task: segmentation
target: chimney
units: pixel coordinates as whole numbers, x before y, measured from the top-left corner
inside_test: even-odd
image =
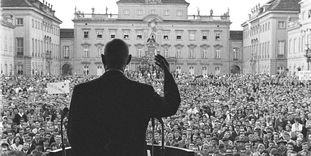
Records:
[[[51,10],[53,7],[53,5],[51,5]]]

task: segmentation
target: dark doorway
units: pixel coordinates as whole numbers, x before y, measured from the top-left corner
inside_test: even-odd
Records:
[[[240,74],[240,67],[236,65],[232,65],[234,66],[231,66],[231,73],[234,74]]]
[[[63,77],[65,75],[72,75],[72,69],[71,65],[66,63],[66,65],[65,63],[62,67],[62,73]]]

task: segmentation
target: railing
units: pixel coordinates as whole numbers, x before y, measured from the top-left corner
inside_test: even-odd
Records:
[[[75,15],[74,19],[102,19],[106,20],[113,19],[118,19],[118,14],[89,14],[79,13],[75,13]]]
[[[118,19],[119,15],[117,14],[99,14],[81,13],[75,13],[74,21],[75,20],[92,19],[112,20],[117,19]],[[230,16],[226,15],[219,16],[215,16],[197,15],[188,15],[188,20],[192,20],[207,21],[228,21],[230,20]]]
[[[228,21],[230,20],[230,16],[226,15],[220,16],[209,16],[193,15],[188,15],[188,20],[193,20],[208,21]]]

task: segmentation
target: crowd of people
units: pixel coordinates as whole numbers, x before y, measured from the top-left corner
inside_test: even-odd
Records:
[[[214,155],[276,156],[286,156],[291,155],[310,156],[311,138],[311,82],[300,82],[297,78],[289,76],[271,76],[263,74],[253,75],[227,75],[215,76],[211,75],[203,76],[195,76],[174,73],[180,91],[182,102],[176,115],[164,119],[165,129],[165,145],[189,149],[195,151],[197,155],[205,156]],[[41,155],[61,148],[60,118],[63,108],[69,107],[73,87],[77,84],[91,80],[97,77],[73,76],[58,77],[52,76],[29,77],[21,76],[15,77],[0,77],[1,86],[0,115],[1,152],[19,151],[29,155]],[[126,72],[125,75],[134,80],[151,84],[159,94],[163,94],[162,79],[149,73],[146,78],[137,72]],[[70,94],[48,94],[46,89],[47,83],[65,81],[70,80]],[[151,123],[147,129],[146,142],[161,145],[161,125],[156,123],[154,140]],[[64,134],[64,146],[70,146],[65,133]]]

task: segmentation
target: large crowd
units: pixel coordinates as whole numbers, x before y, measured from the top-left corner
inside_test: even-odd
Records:
[[[164,119],[165,131],[165,145],[189,149],[195,151],[197,155],[206,156],[212,155],[271,156],[311,156],[311,83],[299,81],[296,77],[280,75],[272,76],[263,74],[253,75],[229,75],[215,76],[211,75],[201,76],[195,76],[174,73],[180,92],[182,102],[176,115]],[[91,80],[97,77],[73,76],[58,77],[52,76],[46,76],[30,77],[20,76],[18,77],[1,77],[0,117],[1,153],[8,153],[14,151],[19,151],[29,155],[42,155],[50,151],[61,148],[60,118],[63,108],[69,107],[72,89],[77,84]],[[149,73],[146,78],[137,72],[126,72],[125,75],[131,79],[151,84],[159,94],[163,94],[162,79]],[[48,94],[46,89],[47,83],[65,81],[70,80],[70,94]],[[155,132],[153,140],[151,123],[147,129],[146,142],[161,145],[161,124],[155,124]],[[64,146],[70,146],[65,133],[64,134]]]

